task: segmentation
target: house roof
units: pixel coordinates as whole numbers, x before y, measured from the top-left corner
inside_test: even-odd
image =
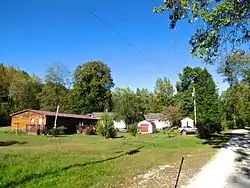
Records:
[[[90,114],[87,114],[91,117],[99,119],[107,112],[94,112]],[[115,114],[111,112],[108,112],[108,116],[111,116]]]
[[[185,121],[189,120],[194,121],[194,120],[188,117],[185,118],[180,121]]]
[[[144,116],[146,121],[147,120],[155,120],[164,119],[163,114],[159,113],[148,113],[150,114],[145,114]]]
[[[13,116],[21,113],[27,112],[27,111],[43,115],[48,116],[55,116],[56,114],[56,112],[55,112],[40,110],[26,109],[12,114],[9,116]],[[75,118],[80,119],[84,119],[97,120],[97,118],[91,117],[87,115],[77,114],[60,113],[59,113],[56,115],[59,117]]]

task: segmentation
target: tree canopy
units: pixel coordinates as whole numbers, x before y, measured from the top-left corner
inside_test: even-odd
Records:
[[[74,73],[73,87],[72,94],[73,100],[78,102],[73,104],[73,111],[77,113],[82,113],[101,112],[106,110],[112,108],[112,96],[111,89],[114,85],[113,80],[111,76],[111,69],[107,65],[100,61],[90,61],[77,67]]]
[[[192,96],[193,88],[195,88],[195,94],[194,96],[196,101],[197,107],[197,120],[198,124],[203,124],[203,125],[208,123],[212,125],[215,125],[220,123],[219,115],[220,111],[219,106],[219,96],[214,82],[210,73],[206,69],[202,69],[198,67],[194,68],[189,67],[185,67],[182,73],[178,75],[180,80],[177,84],[177,96],[178,94],[181,106],[181,117],[189,117],[194,118],[194,105]]]
[[[115,116],[115,119],[120,120],[124,120],[127,125],[129,125],[137,123],[143,119],[142,117],[144,108],[143,109],[143,104],[140,97],[133,92],[133,91],[128,88],[116,88],[115,92],[113,94],[113,100]]]
[[[232,128],[245,127],[243,126],[249,125],[250,121],[250,63],[250,54],[239,52],[228,56],[219,69],[219,73],[220,73],[225,77],[225,81],[229,82],[230,87],[223,93],[222,98],[222,114],[223,122],[222,122],[225,127]]]
[[[167,11],[169,16],[170,22],[170,28],[174,29],[178,21],[185,19],[189,23],[193,24],[196,22],[202,23],[202,26],[197,28],[196,32],[193,35],[190,40],[191,48],[192,46],[191,53],[192,55],[197,56],[201,58],[206,62],[210,63],[218,59],[223,53],[223,51],[228,50],[232,53],[241,49],[244,44],[248,44],[250,39],[249,21],[250,19],[250,1],[244,0],[209,0],[211,1],[203,0],[164,0],[164,4],[162,6],[154,8],[154,12],[160,13]],[[249,44],[247,47],[249,51]]]
[[[55,111],[58,105],[60,106],[60,110],[63,111],[69,111],[67,104],[65,104],[66,99],[64,98],[66,97],[70,97],[69,90],[65,87],[70,84],[69,83],[68,79],[69,81],[70,74],[67,68],[65,68],[59,64],[53,64],[52,66],[48,68],[47,73],[45,77],[45,82],[42,88],[42,90],[40,94],[39,94],[41,106],[42,109],[51,111]]]

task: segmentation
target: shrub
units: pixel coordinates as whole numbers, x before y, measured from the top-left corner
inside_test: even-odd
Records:
[[[135,137],[138,132],[138,126],[135,124],[130,125],[128,126],[128,130],[131,134],[131,135]]]
[[[174,128],[176,127],[169,129],[171,130],[166,131],[169,138],[175,137],[179,135],[180,135],[180,133],[178,129],[179,128]]]
[[[115,138],[117,135],[117,131],[114,126],[113,119],[113,118],[108,116],[108,113],[105,113],[98,122],[97,125],[97,130],[98,134],[99,134],[105,138]]]
[[[86,129],[85,134],[88,135],[96,135],[96,132],[94,128],[90,126],[89,125]]]
[[[219,123],[215,123],[211,121],[208,121],[201,124],[200,122],[197,126],[198,134],[200,138],[209,138],[212,134],[217,133],[222,133],[220,132],[224,130],[224,125]]]
[[[63,126],[59,126],[61,127],[58,127],[48,130],[48,134],[54,136],[64,135],[65,134],[65,130],[68,129]]]

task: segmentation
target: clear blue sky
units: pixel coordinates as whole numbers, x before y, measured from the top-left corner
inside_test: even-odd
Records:
[[[90,60],[102,60],[111,67],[112,75],[116,85],[120,87],[143,88],[153,89],[156,78],[165,76],[169,78],[174,85],[178,79],[178,75],[185,66],[204,66],[203,62],[190,56],[190,47],[188,43],[190,37],[195,28],[183,22],[179,24],[175,30],[170,30],[168,18],[166,14],[158,15],[152,12],[152,8],[162,3],[164,0],[126,0],[124,1],[112,0],[45,0],[41,1],[31,0],[0,0],[0,63],[15,65],[29,73],[33,73],[43,78],[47,68],[55,62],[65,64],[72,72],[76,66]],[[111,29],[99,20],[91,13],[92,11],[114,28],[124,37],[145,54],[143,55],[129,45]],[[213,76],[220,90],[224,90],[227,86],[216,72],[216,66],[207,66],[209,71]]]

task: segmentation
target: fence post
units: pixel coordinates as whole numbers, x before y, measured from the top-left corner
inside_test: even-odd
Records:
[[[184,157],[182,157],[182,158],[179,170],[176,182],[175,187],[176,188],[177,188],[180,175],[183,163],[184,159]]]

